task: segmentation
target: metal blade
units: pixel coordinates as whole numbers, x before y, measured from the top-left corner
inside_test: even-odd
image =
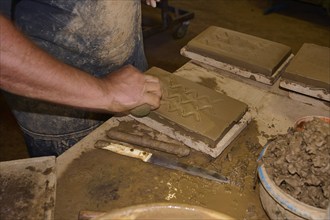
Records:
[[[146,162],[158,165],[164,167],[172,169],[177,170],[196,176],[215,181],[222,183],[229,183],[229,180],[225,177],[216,172],[211,170],[207,170],[200,167],[189,165],[169,159],[169,158],[162,157],[153,154]]]

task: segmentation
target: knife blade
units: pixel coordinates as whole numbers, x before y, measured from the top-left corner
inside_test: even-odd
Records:
[[[98,140],[95,144],[96,149],[97,148],[111,151],[115,153],[134,158],[139,159],[145,162],[157,165],[163,167],[184,172],[191,175],[198,176],[203,178],[221,183],[229,183],[229,179],[213,170],[209,170],[196,166],[185,164],[172,159],[153,154],[153,153],[145,151],[121,144],[102,140]]]

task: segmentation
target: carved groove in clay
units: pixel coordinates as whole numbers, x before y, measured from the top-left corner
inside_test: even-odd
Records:
[[[147,71],[146,74],[157,76],[161,81],[163,90],[163,95],[160,108],[150,113],[149,117],[161,123],[166,124],[182,134],[189,135],[195,139],[204,143],[211,148],[215,147],[217,143],[233,125],[239,121],[247,110],[247,105],[239,101],[225,95],[216,92],[210,89],[188,80],[154,67]]]
[[[177,114],[184,118],[189,117],[199,122],[201,119],[201,114],[205,114],[214,115],[215,113],[213,107],[214,104],[223,101],[223,99],[210,100],[207,96],[203,95],[199,95],[197,91],[187,88],[175,81],[174,77],[170,77],[169,88],[163,88],[164,95],[162,102],[163,105],[167,106],[167,112],[177,112]]]

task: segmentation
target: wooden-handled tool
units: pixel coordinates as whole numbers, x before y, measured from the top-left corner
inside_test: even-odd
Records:
[[[141,160],[144,162],[154,164],[163,167],[184,172],[191,175],[198,176],[203,178],[221,183],[229,183],[229,181],[226,177],[215,171],[211,170],[204,169],[204,168],[182,163],[176,160],[171,159],[160,155],[158,155],[129,146],[123,144],[115,143],[110,142],[102,140],[98,140],[93,147],[100,149],[106,150],[122,155]]]
[[[108,137],[114,140],[122,141],[123,142],[153,149],[176,155],[180,157],[187,156],[190,152],[190,148],[182,144],[182,145],[178,144],[174,144],[161,141],[152,139],[151,137],[146,136],[142,136],[126,133],[112,129],[107,132]]]
[[[78,215],[78,220],[91,220],[97,217],[99,217],[105,214],[105,212],[88,211],[87,211],[80,211]]]

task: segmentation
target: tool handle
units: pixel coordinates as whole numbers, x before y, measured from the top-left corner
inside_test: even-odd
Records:
[[[101,217],[100,216],[105,214],[105,212],[88,211],[80,211],[78,216],[78,220],[91,220],[97,217]]]
[[[95,147],[98,148],[111,151],[118,154],[131,157],[142,160],[142,161],[146,162],[151,158],[152,154],[152,153],[147,152],[137,149],[126,146],[118,143],[114,143],[102,140],[98,140],[95,144]]]

